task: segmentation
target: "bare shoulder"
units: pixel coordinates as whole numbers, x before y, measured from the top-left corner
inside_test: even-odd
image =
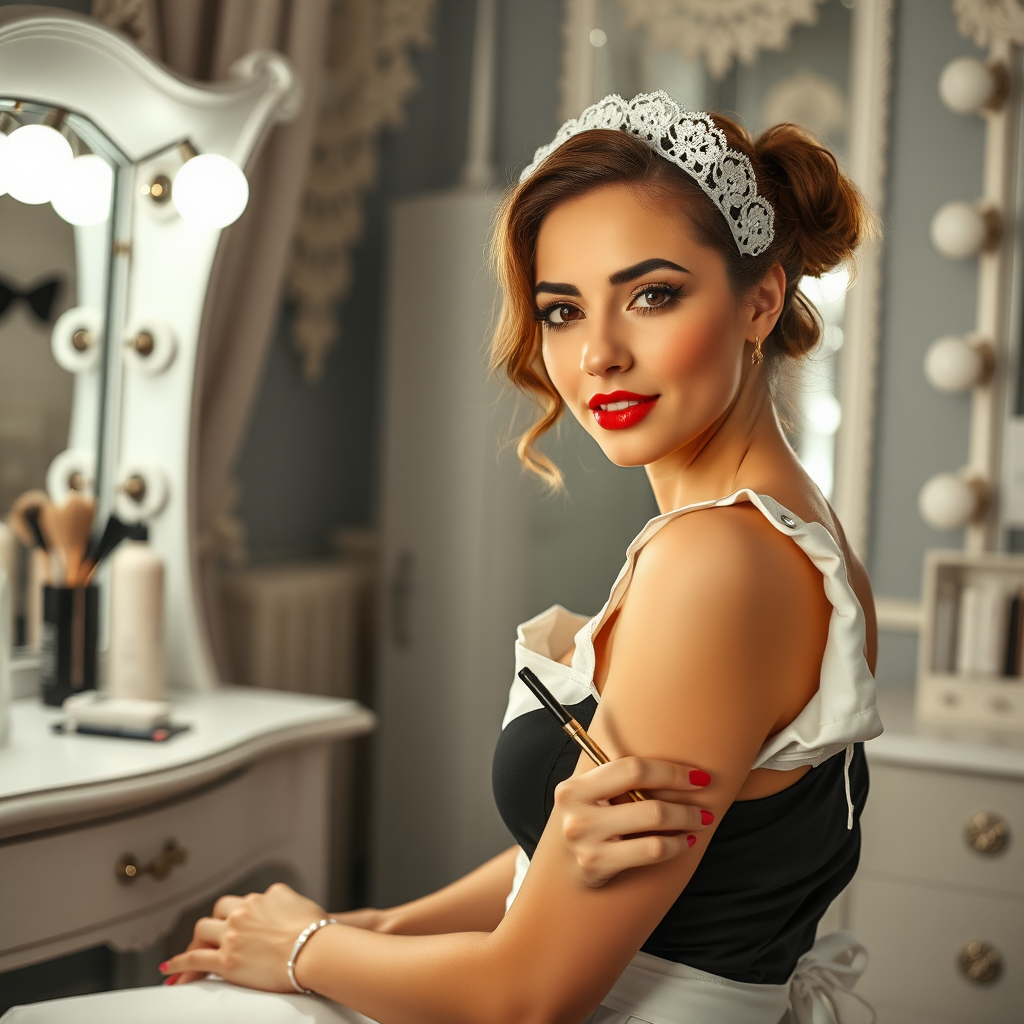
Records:
[[[713,687],[722,711],[745,705],[757,714],[764,728],[760,741],[795,718],[817,688],[831,610],[818,569],[788,535],[780,533],[755,506],[745,503],[690,512],[666,525],[641,551],[613,640],[610,678],[617,676],[615,666],[629,664],[632,678],[659,679],[662,699],[675,692],[692,709],[694,685]]]
[[[672,521],[651,539],[639,556],[631,591],[643,592],[649,589],[681,593],[696,589],[708,596],[761,603],[772,597],[784,597],[790,612],[806,600],[815,603],[822,590],[820,572],[792,539],[775,528],[757,508],[747,502],[691,512]]]

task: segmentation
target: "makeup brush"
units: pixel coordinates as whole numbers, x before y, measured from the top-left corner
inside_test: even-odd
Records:
[[[9,524],[22,544],[32,551],[32,558],[38,574],[37,578],[46,583],[52,583],[54,578],[53,569],[49,552],[50,546],[41,521],[41,510],[52,504],[47,494],[39,489],[22,493],[12,505],[8,518]]]
[[[65,541],[63,535],[63,522],[59,515],[57,506],[49,501],[38,508],[38,525],[42,536],[45,542],[45,548],[50,554],[53,579],[60,585],[66,585],[67,579],[67,565],[65,553]]]
[[[93,536],[89,543],[85,553],[80,572],[87,583],[95,572],[99,563],[111,553],[121,541],[135,535],[137,528],[122,521],[116,515],[111,515],[108,519],[102,532],[99,536]]]
[[[591,738],[583,727],[550,692],[535,674],[528,668],[523,668],[518,672],[518,676],[544,706],[555,718],[561,727],[591,759],[597,765],[608,763],[609,758]],[[638,790],[628,790],[627,795],[635,802],[645,801],[649,798]]]
[[[68,586],[80,586],[84,584],[82,569],[95,512],[95,500],[72,490],[56,509],[59,540],[55,539],[63,552],[65,564],[65,581]]]
[[[28,548],[37,547],[48,551],[48,543],[42,532],[39,521],[39,512],[40,508],[51,503],[46,492],[39,490],[30,490],[19,496],[12,504],[8,519],[9,524],[22,544]]]

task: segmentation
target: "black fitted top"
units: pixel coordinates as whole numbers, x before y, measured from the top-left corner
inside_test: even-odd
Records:
[[[868,773],[862,744],[857,744],[849,772],[854,810],[854,828],[848,831],[843,754],[837,754],[808,772],[791,787],[765,798],[734,802],[719,825],[690,882],[644,944],[644,952],[739,982],[782,985],[790,978],[799,957],[813,945],[818,920],[855,874],[860,852],[859,818],[868,793]],[[580,751],[545,709],[524,713],[506,725],[496,747],[491,776],[498,809],[517,843],[531,858],[553,807],[554,788],[573,773]],[[589,726],[598,703],[590,696],[567,710],[584,726]]]

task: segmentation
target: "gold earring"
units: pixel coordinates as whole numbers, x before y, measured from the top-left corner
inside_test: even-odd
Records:
[[[751,361],[752,365],[760,365],[763,360],[763,355],[761,347],[761,342],[759,336],[755,336],[754,349],[751,356]]]

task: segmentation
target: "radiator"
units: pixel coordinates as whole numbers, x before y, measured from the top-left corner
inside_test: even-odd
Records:
[[[353,560],[284,563],[226,572],[221,578],[223,611],[234,672],[232,681],[242,685],[358,699],[371,703],[369,653],[372,647],[374,594],[374,560],[363,553]],[[332,791],[330,801],[331,865],[330,906],[346,909],[365,902],[365,877],[369,843],[368,806],[370,755],[367,747],[345,742],[335,745],[332,754]]]
[[[222,577],[223,609],[236,684],[340,697],[356,697],[359,692],[360,663],[365,646],[371,587],[371,570],[366,564],[334,561],[284,563],[229,572]]]

